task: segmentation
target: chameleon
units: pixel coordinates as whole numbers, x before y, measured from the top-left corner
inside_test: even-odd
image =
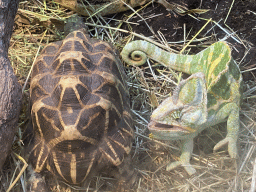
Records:
[[[227,122],[227,134],[225,138],[217,143],[213,150],[217,150],[228,144],[228,152],[231,158],[237,158],[237,144],[239,129],[239,113],[242,96],[242,76],[239,68],[235,61],[231,55],[231,50],[226,42],[217,42],[200,52],[194,55],[185,55],[170,53],[146,41],[139,40],[131,42],[124,47],[121,53],[122,58],[126,63],[136,66],[144,64],[148,57],[162,64],[168,68],[183,72],[190,75],[187,79],[181,80],[173,92],[172,96],[167,97],[152,113],[148,124],[148,128],[154,138],[161,140],[182,140],[181,154],[179,160],[171,163],[167,165],[166,170],[168,171],[173,169],[180,165],[184,167],[190,176],[196,172],[195,168],[190,164],[190,160],[193,149],[193,140],[202,130],[222,122]]]
[[[182,14],[184,10],[183,9],[187,10],[186,9],[186,8],[176,4],[167,2],[166,0],[81,0],[55,0],[55,2],[56,2],[63,6],[80,14],[85,16],[89,16],[93,13],[97,13],[98,12],[103,16],[107,15],[121,12],[129,10],[131,6],[132,7],[135,7],[143,5],[149,2],[156,2],[162,5],[168,10],[173,10],[180,14]],[[127,6],[128,4],[130,7]]]

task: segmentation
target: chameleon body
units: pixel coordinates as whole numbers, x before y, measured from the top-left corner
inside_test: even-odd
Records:
[[[85,16],[89,16],[93,14],[94,13],[100,13],[102,16],[121,12],[126,11],[132,9],[129,7],[135,7],[143,5],[151,1],[152,2],[156,2],[165,6],[167,10],[177,10],[175,4],[171,3],[169,3],[165,0],[113,0],[64,0],[55,0],[55,1],[68,9],[72,10],[80,14]]]
[[[171,170],[181,164],[189,174],[195,173],[195,169],[190,165],[190,160],[193,149],[193,138],[197,136],[201,131],[208,127],[227,121],[227,133],[226,138],[217,143],[213,149],[216,150],[227,144],[229,155],[234,159],[237,155],[237,143],[239,128],[239,113],[242,90],[242,76],[238,66],[231,56],[231,51],[229,46],[224,42],[218,42],[212,45],[195,55],[183,55],[170,53],[159,48],[152,44],[145,41],[133,41],[125,46],[121,54],[122,57],[125,62],[132,65],[140,65],[145,63],[147,56],[169,68],[192,75],[187,79],[181,81],[176,88],[172,96],[164,100],[153,112],[148,127],[154,138],[162,140],[182,140],[183,144],[181,153],[180,160],[172,163],[167,166],[167,170]]]

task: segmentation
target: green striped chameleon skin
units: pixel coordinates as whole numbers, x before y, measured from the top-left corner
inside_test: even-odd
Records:
[[[153,112],[148,127],[154,138],[162,140],[183,140],[181,152],[180,160],[169,164],[166,170],[172,170],[181,164],[190,175],[196,172],[194,168],[190,165],[190,160],[193,149],[193,138],[197,136],[201,131],[208,127],[227,121],[227,133],[226,138],[217,143],[214,148],[215,151],[227,144],[229,154],[232,158],[236,158],[237,154],[237,143],[239,128],[239,112],[242,93],[242,76],[238,66],[231,56],[231,51],[226,42],[218,42],[212,45],[195,55],[184,55],[171,53],[167,52],[148,42],[144,41],[133,41],[125,46],[121,54],[123,60],[128,64],[137,66],[144,64],[148,57],[149,57],[169,68],[186,73],[191,75],[188,79],[182,80],[178,85],[172,95],[163,101]]]
[[[82,0],[55,0],[55,1],[68,9],[72,10],[82,15],[86,16],[90,16],[94,13],[100,13],[102,16],[121,12],[125,11],[130,10],[130,7],[135,7],[137,7],[145,4],[151,1],[152,2],[156,2],[165,6],[167,10],[173,10],[178,11],[178,9],[176,9],[176,5],[169,3],[165,0],[86,0],[88,1]],[[127,5],[131,6],[129,7]]]

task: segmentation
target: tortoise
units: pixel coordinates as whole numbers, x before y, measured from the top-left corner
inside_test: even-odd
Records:
[[[103,16],[107,15],[121,12],[129,10],[133,7],[141,6],[149,2],[156,2],[162,5],[168,10],[173,10],[180,14],[182,14],[185,9],[186,11],[186,8],[181,6],[174,3],[170,3],[165,0],[118,0],[120,1],[114,0],[55,0],[55,1],[63,6],[68,9],[75,11],[75,12],[85,16],[89,16],[93,14],[94,13],[98,13]]]
[[[0,153],[0,171],[9,153],[13,142],[21,106],[21,100],[22,96],[21,87],[12,69],[10,61],[8,57],[8,52],[9,44],[12,33],[13,28],[14,20],[18,7],[18,0],[8,0],[4,1],[0,1],[1,6],[0,17],[1,18],[0,23],[0,80],[1,78],[0,85],[0,146],[1,144]]]
[[[102,170],[114,167],[118,169],[119,173],[118,177],[123,181],[128,181],[132,179],[134,174],[132,168],[129,164],[129,158],[133,136],[133,124],[130,109],[130,105],[128,88],[126,82],[126,76],[118,53],[113,46],[106,42],[96,39],[91,39],[84,28],[77,29],[68,34],[64,40],[51,43],[42,50],[41,54],[37,59],[33,68],[30,89],[30,95],[32,108],[31,113],[33,128],[33,136],[28,151],[30,151],[28,162],[33,166],[29,173],[33,176],[28,187],[30,191],[38,191],[45,187],[45,183],[39,184],[38,177],[41,183],[40,174],[45,170],[49,171],[66,182],[73,184],[78,184],[84,181],[91,176],[96,174]]]

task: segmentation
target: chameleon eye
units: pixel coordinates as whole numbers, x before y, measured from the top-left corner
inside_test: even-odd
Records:
[[[172,118],[174,118],[176,120],[180,118],[182,114],[180,110],[175,110],[177,111],[174,111],[170,114]]]

